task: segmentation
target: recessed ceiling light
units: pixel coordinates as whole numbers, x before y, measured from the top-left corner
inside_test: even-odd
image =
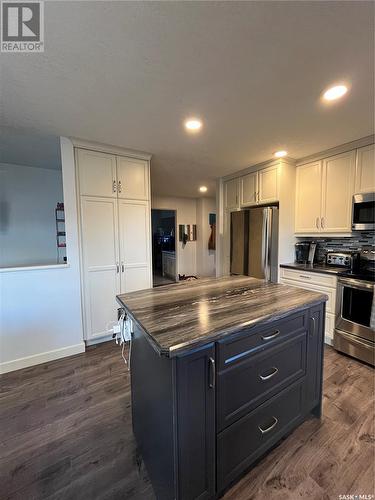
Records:
[[[207,192],[208,188],[205,186],[200,186],[199,189],[199,191],[203,193]]]
[[[275,152],[274,155],[276,158],[279,158],[287,156],[288,152],[285,150],[282,150]]]
[[[186,129],[189,131],[194,132],[196,132],[200,130],[202,126],[202,121],[196,118],[190,118],[186,120],[184,124]]]
[[[337,85],[332,87],[331,87],[324,92],[323,97],[325,100],[330,101],[338,99],[346,94],[348,90],[347,86],[343,85]]]

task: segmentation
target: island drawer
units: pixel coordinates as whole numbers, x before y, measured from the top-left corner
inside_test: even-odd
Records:
[[[306,374],[307,336],[306,330],[289,338],[289,339],[255,355],[246,358],[241,363],[237,363],[218,373],[217,378],[217,423],[219,431],[225,428],[232,423]]]
[[[217,356],[218,370],[225,369],[234,364],[241,362],[248,356],[252,355],[259,350],[263,350],[280,342],[286,339],[287,336],[305,331],[308,327],[308,318],[307,311],[300,311],[284,319],[270,322],[266,325],[250,328],[237,334],[233,335],[228,339],[220,340],[217,344]]]
[[[274,397],[217,435],[217,488],[220,493],[256,460],[275,444],[288,432],[303,419],[303,382],[297,382]]]

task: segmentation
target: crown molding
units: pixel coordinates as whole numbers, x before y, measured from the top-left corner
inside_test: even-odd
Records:
[[[262,169],[278,165],[286,164],[294,166],[296,165],[296,160],[292,158],[288,157],[283,158],[271,159],[248,167],[222,177],[223,181],[227,181],[240,176],[255,172]]]
[[[375,143],[375,135],[371,135],[343,144],[311,155],[298,159],[296,165],[299,166],[314,161],[318,161],[338,154],[347,152],[363,147],[370,145]]]
[[[90,141],[80,138],[70,137],[74,147],[106,153],[111,154],[118,155],[151,161],[152,155],[148,153],[143,152],[125,148],[117,146],[105,144],[97,142]]]

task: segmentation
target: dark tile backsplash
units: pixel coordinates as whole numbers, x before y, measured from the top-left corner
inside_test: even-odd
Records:
[[[313,238],[309,237],[303,238],[298,238],[298,241],[317,241],[317,247],[315,257],[315,262],[324,262],[326,253],[329,251],[356,251],[361,250],[362,247],[367,246],[375,246],[375,231],[363,232],[353,233],[351,237],[340,237],[336,238],[332,237],[322,238]]]

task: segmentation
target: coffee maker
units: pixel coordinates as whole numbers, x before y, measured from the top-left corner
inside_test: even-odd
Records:
[[[295,262],[301,264],[312,264],[314,260],[316,247],[316,242],[312,241],[304,241],[295,243]]]

